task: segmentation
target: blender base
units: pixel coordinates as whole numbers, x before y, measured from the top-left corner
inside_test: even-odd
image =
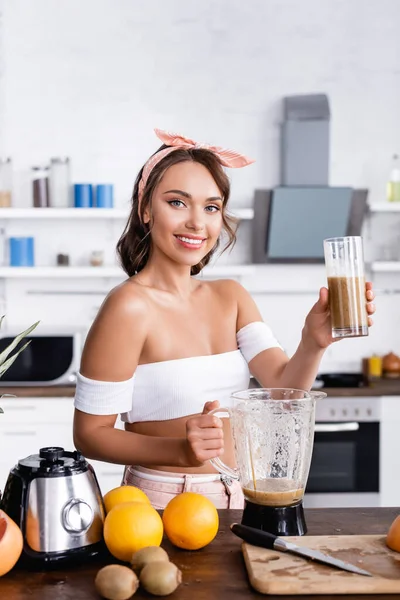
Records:
[[[307,531],[302,501],[294,505],[283,507],[264,506],[246,500],[241,523],[250,527],[267,531],[278,536],[297,536],[304,535]]]

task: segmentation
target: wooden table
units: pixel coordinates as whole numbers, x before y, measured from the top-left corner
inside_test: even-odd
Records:
[[[168,551],[170,558],[183,571],[183,583],[170,598],[185,600],[227,600],[261,598],[249,585],[241,550],[241,541],[229,531],[229,524],[241,520],[241,510],[220,510],[220,530],[216,538],[208,547],[196,552],[183,551],[173,547],[168,541],[163,542],[163,547]],[[51,572],[31,573],[15,569],[0,579],[0,600],[83,600],[100,599],[94,588],[93,580],[100,565],[83,566]],[[306,509],[306,518],[310,535],[327,534],[384,534],[393,520],[400,512],[400,508],[373,508],[367,509],[356,508],[352,509]],[[338,600],[344,596],[300,596],[304,598]],[[150,598],[140,588],[133,598]],[[371,596],[361,595],[352,597],[361,600],[371,600]],[[389,600],[395,596],[377,595],[373,597]],[[268,596],[271,598],[289,599],[288,596]]]

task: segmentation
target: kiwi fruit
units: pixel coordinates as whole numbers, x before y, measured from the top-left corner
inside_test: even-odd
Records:
[[[98,593],[107,600],[127,600],[131,598],[139,586],[139,581],[135,573],[129,567],[115,564],[111,564],[100,569],[97,574],[95,580],[95,586]]]
[[[140,574],[140,582],[144,589],[151,594],[159,596],[165,596],[174,592],[182,580],[182,573],[173,563],[165,561],[153,561],[144,566]]]
[[[131,565],[135,573],[139,574],[145,565],[155,561],[169,561],[169,557],[167,553],[164,549],[159,546],[147,546],[135,552],[132,557],[131,561]]]

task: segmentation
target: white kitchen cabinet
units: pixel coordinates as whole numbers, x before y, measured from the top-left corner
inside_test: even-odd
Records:
[[[61,446],[68,450],[74,450],[73,441],[72,428],[70,424],[65,425],[61,424],[52,425],[48,423],[44,424],[32,423],[13,423],[0,426],[0,446],[1,450],[0,463],[0,489],[3,488],[10,469],[17,463],[19,459],[24,458],[32,454],[37,454],[40,448],[48,446]]]
[[[380,488],[381,506],[400,506],[400,400],[400,396],[386,396],[381,398],[381,417],[380,440]]]
[[[69,425],[62,425],[58,424],[54,426],[47,424],[35,424],[15,423],[0,429],[0,447],[4,450],[1,461],[4,457],[13,457],[22,458],[37,453],[41,447],[52,446],[59,446],[63,447],[67,450],[73,450],[73,442],[72,427]]]
[[[73,398],[53,397],[40,398],[36,397],[16,398],[2,397],[0,400],[0,405],[4,411],[0,419],[0,431],[6,425],[13,423],[35,424],[40,423],[57,424],[59,423],[72,424],[73,414],[74,409],[73,404]]]
[[[50,398],[31,397],[27,398],[6,398],[0,398],[0,406],[4,409],[4,414],[0,414],[0,490],[3,489],[10,470],[20,459],[32,454],[38,453],[41,447],[50,446],[60,446],[71,452],[75,449],[73,442],[73,415],[74,411],[73,398],[54,397]],[[120,485],[124,467],[99,461],[88,460],[94,467],[103,494],[114,487]],[[123,429],[123,423],[119,419],[115,425]]]
[[[19,459],[24,458],[31,454],[37,453],[41,447],[50,446],[61,446],[68,450],[74,450],[72,429],[73,409],[73,399],[56,397],[52,398],[39,398],[35,397],[19,398],[5,398],[0,398],[0,405],[4,411],[0,416],[0,489],[3,489],[9,472]]]

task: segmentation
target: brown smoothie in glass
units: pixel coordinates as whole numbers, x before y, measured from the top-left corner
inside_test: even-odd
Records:
[[[290,506],[299,502],[302,498],[304,494],[304,490],[299,488],[295,481],[287,478],[267,478],[263,479],[257,479],[254,483],[252,479],[243,486],[243,493],[248,500],[257,504],[268,506],[281,507]]]
[[[332,329],[349,333],[356,337],[368,334],[368,327],[365,292],[365,279],[356,277],[328,277],[329,300],[332,325]]]

